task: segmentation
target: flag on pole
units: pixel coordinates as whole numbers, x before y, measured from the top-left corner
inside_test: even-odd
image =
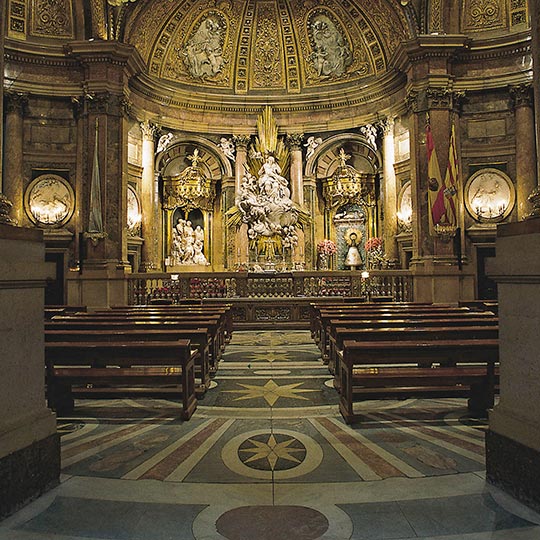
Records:
[[[435,235],[435,228],[436,223],[433,218],[434,214],[433,210],[437,202],[439,193],[443,187],[442,177],[435,148],[433,137],[429,122],[426,126],[426,140],[428,164],[428,190],[429,216],[430,234]]]
[[[431,210],[432,216],[432,221],[434,226],[438,225],[457,226],[457,194],[458,166],[454,124],[452,124],[449,148],[449,156],[448,163],[444,180],[438,191]]]
[[[99,164],[98,127],[98,121],[96,118],[95,131],[95,140],[93,164],[90,191],[90,212],[88,233],[103,233],[102,201],[101,196],[101,182]]]

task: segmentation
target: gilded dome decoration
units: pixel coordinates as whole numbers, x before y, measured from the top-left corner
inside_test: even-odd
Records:
[[[126,30],[126,40],[135,46],[147,61],[150,76],[186,87],[257,95],[261,92],[293,93],[312,92],[323,86],[329,87],[377,76],[387,72],[388,60],[401,41],[408,38],[407,24],[402,10],[386,0],[356,1],[325,0],[321,2],[309,0],[205,0],[184,2],[158,1],[139,3]]]

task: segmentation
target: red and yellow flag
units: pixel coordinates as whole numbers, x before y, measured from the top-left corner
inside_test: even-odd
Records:
[[[457,226],[457,209],[458,205],[457,196],[458,192],[457,188],[458,176],[459,176],[454,124],[452,125],[450,142],[449,147],[449,158],[444,181],[438,191],[431,208],[432,220],[433,226],[440,225]]]
[[[428,164],[428,189],[429,217],[430,233],[435,234],[434,226],[437,224],[433,219],[433,209],[436,203],[440,191],[443,186],[442,177],[435,148],[433,137],[429,123],[426,125],[426,140]]]

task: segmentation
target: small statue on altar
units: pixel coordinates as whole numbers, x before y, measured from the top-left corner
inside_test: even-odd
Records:
[[[345,258],[344,265],[350,267],[351,270],[355,270],[363,267],[364,263],[362,256],[357,246],[358,236],[356,232],[353,231],[349,233],[347,240],[349,247]]]

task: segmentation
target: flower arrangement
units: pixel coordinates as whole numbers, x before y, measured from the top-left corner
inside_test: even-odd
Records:
[[[365,243],[365,250],[368,252],[378,251],[382,251],[383,241],[381,238],[377,237],[373,237],[368,239]]]
[[[365,243],[364,247],[367,255],[367,264],[368,268],[377,268],[379,269],[388,267],[388,261],[384,253],[383,246],[383,239],[378,237],[373,237],[368,239]]]
[[[317,244],[317,251],[319,254],[326,255],[332,255],[336,254],[337,250],[336,244],[331,240],[327,239],[324,239]]]

